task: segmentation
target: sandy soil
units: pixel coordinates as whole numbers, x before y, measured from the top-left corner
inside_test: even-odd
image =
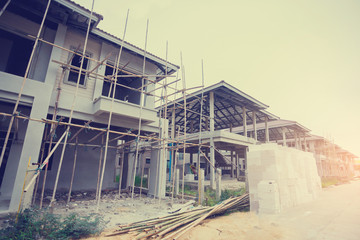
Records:
[[[281,227],[275,223],[266,218],[259,218],[256,214],[248,212],[236,212],[238,213],[233,213],[227,216],[222,216],[206,220],[202,223],[180,237],[179,240],[204,240],[202,239],[211,240],[256,240],[260,239],[265,240],[297,240],[301,238],[292,231]],[[110,231],[106,231],[98,237],[89,238],[87,239],[108,240],[113,240],[117,239],[126,240],[134,239],[137,237],[129,234],[125,235],[121,235],[110,237],[105,237]]]

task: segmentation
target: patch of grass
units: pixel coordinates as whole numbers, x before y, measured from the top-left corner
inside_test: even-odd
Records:
[[[334,177],[332,178],[323,178],[321,179],[322,187],[323,188],[325,188],[339,183],[340,182],[339,179],[338,179]]]
[[[205,192],[204,201],[204,205],[207,206],[213,206],[231,197],[237,197],[242,195],[245,193],[245,189],[243,188],[242,188],[235,190],[229,190],[227,189],[222,191],[220,200],[218,201],[216,201],[216,191],[209,188],[207,188]]]
[[[0,239],[67,239],[80,239],[80,238],[98,234],[104,229],[104,222],[98,215],[80,216],[73,213],[64,218],[58,215],[50,213],[44,210],[32,209],[26,209],[19,213],[18,220],[16,223],[16,215],[10,216],[8,226],[0,231]]]
[[[204,193],[204,200],[205,198],[203,205],[208,206],[212,206],[216,205],[219,201],[216,201],[216,191],[210,188],[209,189],[208,187]]]
[[[239,188],[241,189],[233,190],[229,190],[227,189],[222,191],[221,197],[221,201],[223,201],[231,197],[237,197],[242,195],[246,192],[245,188]]]
[[[193,187],[189,185],[186,185],[185,183],[184,188],[184,194],[186,195],[193,196],[197,196],[198,193],[197,188],[198,187]],[[182,194],[182,187],[180,186],[179,190],[179,194]]]

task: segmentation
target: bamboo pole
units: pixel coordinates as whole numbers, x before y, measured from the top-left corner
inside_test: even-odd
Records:
[[[2,150],[0,157],[0,165],[1,167],[2,163],[6,149],[10,134],[15,117],[18,114],[17,109],[21,99],[22,93],[24,89],[26,81],[27,80],[31,64],[33,60],[34,56],[36,50],[40,35],[42,31],[45,20],[46,19],[49,8],[51,1],[52,0],[48,0],[47,6],[38,31],[32,51],[26,68],[22,84],[14,107],[13,112],[8,128],[4,142]]]
[[[215,206],[212,210],[195,221],[193,222],[189,225],[185,226],[185,228],[181,228],[173,233],[162,239],[170,239],[168,238],[176,239],[182,235],[193,227],[200,223],[203,220],[209,216],[214,212],[220,208],[220,205],[221,207],[223,203],[220,204]],[[176,235],[177,234],[179,234],[175,237],[172,237]]]
[[[100,136],[104,134],[104,132],[101,132],[99,133],[89,140],[86,142],[89,143],[95,140]]]
[[[174,190],[174,186],[176,177],[175,175],[177,163],[177,155],[178,149],[177,147],[175,151],[173,151],[174,153],[174,165],[172,184],[172,189],[171,204],[173,204]],[[179,127],[177,136],[179,136],[180,131],[180,127]]]
[[[119,177],[119,199],[121,194],[122,179],[123,171],[124,161],[125,153],[125,149],[122,149],[121,156],[120,170]]]
[[[8,0],[3,7],[0,12],[0,16],[2,16],[2,15],[5,11],[9,4],[10,4],[11,0]]]
[[[20,200],[17,213],[15,222],[17,223],[19,214],[20,212],[21,207],[22,203],[23,195],[26,182],[26,180],[28,173],[28,169],[31,161],[31,157],[29,157],[29,159],[26,171],[23,185],[21,194],[20,199]]]
[[[94,62],[97,63],[101,62],[100,61],[90,57],[86,56],[86,55],[84,56],[71,50],[55,44],[40,38],[38,40],[49,45],[60,49],[66,51],[70,53],[73,53],[84,58]],[[152,80],[148,78],[143,78],[146,80],[151,82],[155,84],[156,83],[161,85],[163,84],[159,81],[161,80]],[[137,76],[137,75],[128,71],[118,68],[118,70],[127,74],[130,75],[135,76],[133,75]],[[150,75],[148,76],[153,76],[160,77],[164,78],[163,75]],[[109,64],[105,63],[103,65],[114,68],[113,67],[113,66]],[[37,38],[31,35],[27,35],[27,37],[34,38],[34,39]],[[74,66],[70,66],[73,68],[74,68]],[[94,74],[96,73],[91,73]]]
[[[95,127],[65,122],[59,122],[48,119],[38,119],[22,116],[15,116],[15,118],[24,119],[31,121],[39,122],[44,123],[58,123],[58,125],[74,127],[87,129],[90,130],[106,132],[108,130],[101,128]],[[113,130],[109,130],[109,133],[128,136],[132,137],[136,137],[138,135],[132,133],[126,132],[122,132]],[[138,137],[146,140],[161,141],[162,139],[158,137],[142,135]],[[188,147],[193,146],[199,146],[199,144],[194,143],[190,143],[184,142],[182,139],[182,144],[184,144],[188,146]],[[12,114],[0,112],[0,116],[12,116]],[[169,144],[170,143],[179,143],[179,141],[168,139]],[[77,145],[82,146],[91,146],[93,145],[84,144],[80,144],[80,143]],[[74,145],[74,142],[73,144],[69,143],[66,144],[70,145]],[[202,145],[204,147],[208,147],[210,146]],[[98,148],[98,145],[94,145],[92,146],[97,146]],[[172,147],[167,147],[170,148]]]
[[[139,116],[138,133],[136,139],[136,144],[135,161],[133,167],[132,180],[131,184],[132,188],[131,195],[131,200],[133,200],[135,184],[135,179],[137,163],[138,159],[139,145],[140,140],[139,137],[141,134],[142,113],[144,102],[144,94],[142,93],[140,95],[140,112]],[[144,55],[143,62],[143,76],[145,73],[145,68],[146,58],[147,50],[146,52],[147,44],[148,28],[149,20],[147,20],[146,32],[145,41]],[[143,89],[144,83],[144,78],[142,78],[142,91],[145,89]]]
[[[80,147],[89,148],[87,147],[94,149],[102,147],[102,145],[100,144],[91,144],[83,143],[85,144],[80,143],[76,144],[77,143],[66,143],[67,146],[76,146],[76,145]],[[118,149],[118,147],[114,146],[108,146],[108,148],[114,149]],[[60,143],[62,145],[65,143],[62,143],[64,142]],[[45,142],[48,143],[49,143],[49,141]],[[53,142],[52,144],[54,144]]]
[[[96,192],[96,200],[98,200],[99,194],[98,196],[99,191],[101,171],[101,167],[103,155],[104,145],[103,147],[104,143],[104,135],[102,135],[101,145],[100,149],[100,153],[98,169],[97,185]]]
[[[41,158],[41,164],[43,163],[45,151],[45,143],[46,145],[45,140],[47,139],[47,135],[48,125],[46,125],[45,128],[45,132],[42,145],[41,150],[41,155],[40,160]],[[33,195],[32,201],[32,205],[34,205],[35,204],[37,192],[40,178],[39,176],[36,180],[36,183]]]
[[[57,143],[48,155],[41,165],[39,166],[38,171],[34,174],[33,178],[29,181],[28,185],[26,186],[24,191],[26,192],[30,188],[32,184],[36,179],[36,177],[40,174],[40,170],[43,169],[44,166],[47,165],[50,158],[55,151],[58,146],[59,146],[60,142],[64,139],[65,135],[65,132],[58,141]]]
[[[144,93],[143,91],[139,90],[136,88],[131,87],[127,85],[116,82],[115,84],[114,80],[109,79],[110,77],[109,76],[105,76],[92,72],[91,74],[87,74],[90,72],[87,70],[83,69],[82,72],[85,72],[88,76],[89,77],[98,78],[98,79],[103,81],[110,82],[111,84],[110,89],[113,88],[113,85],[119,86],[130,90],[142,93]],[[56,60],[52,60],[52,62],[56,63],[62,66],[63,67],[69,67],[71,72],[78,73],[79,73],[80,69],[79,67],[74,66],[70,64],[64,63],[61,62]],[[161,98],[160,97],[154,94],[146,93],[144,94],[152,96],[159,98]],[[110,98],[111,92],[110,90],[107,97]],[[129,75],[129,77],[134,77],[131,75]],[[113,75],[110,76],[112,77]]]
[[[164,116],[163,120],[159,119],[164,123],[163,125],[162,132],[162,136],[161,136],[163,143],[162,156],[162,160],[160,157],[159,160],[160,166],[159,171],[160,171],[159,175],[161,178],[159,178],[159,185],[158,183],[159,189],[162,185],[162,181],[165,180],[164,184],[165,184],[166,187],[166,174],[165,175],[164,177],[161,177],[163,172],[163,168],[166,167],[167,158],[166,147],[167,143],[168,143],[167,139],[168,131],[167,127],[165,126],[167,117],[167,106],[168,100],[167,102],[168,97],[167,90],[167,78],[165,78],[165,83],[163,87],[164,98],[165,102],[165,111],[163,111]],[[167,71],[168,59],[167,61],[168,55],[168,40],[166,43],[166,66],[165,70],[167,76]],[[161,202],[161,198],[159,194],[159,201],[159,205]],[[161,165],[161,161],[166,162],[162,164]],[[165,168],[165,174],[166,170]],[[171,169],[169,172],[170,173]]]
[[[185,178],[184,180],[185,173],[185,169],[186,151],[186,142],[187,124],[187,108],[185,107],[184,109],[184,142],[183,153],[183,157],[182,176],[182,201],[184,201],[184,192]],[[185,71],[182,59],[182,53],[180,53],[181,61],[182,76],[183,82],[182,80],[183,88],[184,89],[186,89],[185,72]],[[183,91],[183,95],[184,107],[185,105],[186,107],[186,93],[187,92]]]
[[[157,184],[158,182],[160,171],[159,167],[157,167],[154,176],[155,174],[155,181],[154,196],[153,196],[155,200],[156,194],[160,195],[159,194],[159,184]],[[159,113],[158,132],[159,130],[158,139],[159,139],[158,143],[160,143],[159,146],[161,146],[161,134],[162,134],[160,130],[162,125],[161,122],[162,112],[163,112],[161,107]],[[157,154],[157,161],[158,159],[160,164],[160,151],[158,151]],[[162,88],[161,93],[161,99],[163,99],[164,93],[164,88]]]
[[[142,156],[142,161],[141,174],[140,189],[139,197],[141,198],[143,183],[144,168],[145,166],[145,158],[146,157]]]
[[[47,174],[48,170],[48,164],[46,164],[45,169],[44,175],[43,178],[42,186],[40,200],[39,208],[42,209],[44,194],[46,183]],[[51,131],[49,135],[50,137],[50,141],[48,149],[48,155],[46,156],[49,156],[52,149],[52,143],[53,139]],[[54,130],[54,133],[57,126],[56,124],[53,129],[50,130]],[[40,179],[40,174],[39,177]],[[51,126],[53,126],[52,124]]]
[[[105,147],[104,152],[104,161],[103,163],[101,176],[99,188],[98,192],[97,207],[97,211],[98,211],[101,199],[101,192],[105,170],[106,163],[107,159],[108,148],[109,140],[110,129],[113,111],[114,100],[115,98],[116,86],[117,78],[115,78],[114,81],[115,82],[112,96],[111,105],[106,133]],[[116,71],[115,76],[119,75],[118,74],[119,67],[120,61],[121,56],[125,39],[126,32],[128,19],[129,11],[128,9],[127,13],[125,25],[124,32],[121,45],[119,51],[116,64]]]
[[[61,154],[57,173],[54,186],[51,202],[50,201],[49,207],[53,207],[53,203],[55,202],[55,196],[57,188],[59,178],[62,164],[66,148],[66,145],[68,137],[69,136],[65,136],[67,137],[64,139],[64,143]],[[80,78],[81,78],[82,70],[84,62],[84,57],[81,58],[80,69],[76,85],[75,93],[74,95],[72,104],[69,118],[68,122],[71,123],[75,105],[79,88]],[[86,54],[87,45],[88,41],[89,34],[90,32],[91,20],[93,13],[94,1],[96,0],[93,0],[87,28],[83,52],[82,51],[82,56],[85,56]],[[69,131],[70,131],[70,127],[68,126],[65,132],[68,135]]]
[[[160,89],[164,87],[164,86],[168,86],[176,83],[182,79],[177,79],[165,85],[160,86],[153,89],[153,90],[146,92],[149,93],[155,92],[155,91]],[[150,85],[154,83],[149,83],[144,86],[146,87]],[[173,77],[173,75],[168,76],[171,77]],[[162,76],[164,76],[163,74]]]
[[[72,173],[70,184],[69,192],[68,195],[67,204],[69,204],[71,197],[72,190],[74,178],[76,165],[78,149],[78,136],[76,139],[76,143],[74,151],[74,159]]]
[[[68,142],[70,142],[78,136],[84,129],[85,128],[80,128],[76,133],[72,135],[72,136]],[[91,120],[90,120],[86,123],[84,124],[86,125],[88,124],[93,121]]]
[[[204,94],[203,89],[204,88],[202,87],[201,91],[201,95],[200,110],[199,127],[199,131],[198,150],[198,155],[197,166],[198,172],[197,170],[198,176],[198,204],[201,205],[201,198],[202,198],[201,194],[202,190],[201,191],[201,186],[200,169],[201,171],[200,162],[200,156],[202,140],[201,133],[202,135],[202,127],[203,101]],[[201,63],[202,69],[202,86],[203,86],[204,86],[204,76],[203,59]]]

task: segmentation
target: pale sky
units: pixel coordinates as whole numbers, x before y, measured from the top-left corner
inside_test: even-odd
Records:
[[[311,133],[334,139],[335,143],[359,156],[360,116],[360,1],[356,0],[303,0],[299,1],[279,0],[226,0],[222,1],[204,0],[95,0],[94,11],[104,16],[104,20],[99,24],[99,28],[119,37],[123,37],[123,32],[127,10],[130,10],[125,40],[144,49],[146,22],[149,18],[149,27],[147,51],[165,59],[166,41],[168,41],[169,61],[180,66],[180,52],[182,52],[187,88],[201,85],[201,59],[204,59],[205,87],[223,80],[270,106],[269,111],[283,119],[296,121],[313,131]],[[90,9],[92,0],[76,0],[76,2]]]

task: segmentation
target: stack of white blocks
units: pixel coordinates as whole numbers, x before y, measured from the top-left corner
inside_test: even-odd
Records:
[[[316,198],[319,191],[321,191],[321,181],[317,170],[316,161],[312,153],[305,152],[292,148],[284,147],[271,143],[269,144],[255,145],[250,147],[247,160],[250,201],[251,210],[261,213],[278,213],[283,209],[295,206],[312,200]]]

